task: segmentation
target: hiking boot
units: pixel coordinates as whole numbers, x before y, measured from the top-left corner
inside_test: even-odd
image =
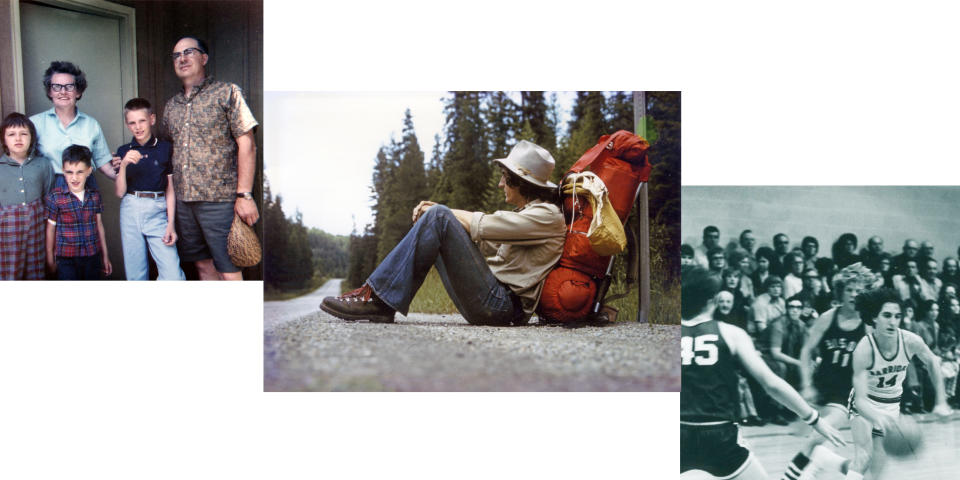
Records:
[[[376,297],[369,285],[365,284],[361,287],[338,297],[325,297],[320,305],[322,310],[338,318],[351,321],[364,320],[377,323],[393,323],[395,310]]]

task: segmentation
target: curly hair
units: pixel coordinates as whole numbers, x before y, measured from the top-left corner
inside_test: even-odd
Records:
[[[902,312],[903,308],[902,303],[896,290],[889,288],[880,288],[867,291],[862,293],[856,297],[856,310],[858,311],[863,322],[870,326],[874,326],[874,320],[879,314],[884,305],[890,303],[896,304]]]
[[[856,262],[841,269],[832,279],[832,283],[836,299],[840,301],[844,288],[849,284],[854,283],[859,285],[866,289],[871,289],[877,285],[878,281],[882,282],[882,277],[876,274],[859,262]]]
[[[44,73],[43,80],[46,96],[51,100],[50,90],[52,82],[51,79],[54,74],[69,74],[74,76],[74,82],[78,95],[78,101],[87,87],[87,81],[85,75],[77,66],[70,62],[66,61],[53,61]]]

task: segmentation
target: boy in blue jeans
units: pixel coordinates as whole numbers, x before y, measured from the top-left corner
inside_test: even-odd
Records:
[[[133,135],[133,141],[118,148],[117,155],[121,160],[115,185],[117,196],[121,198],[120,215],[121,236],[127,280],[148,280],[147,248],[158,267],[158,280],[185,280],[175,244],[177,237],[175,229],[175,199],[172,179],[171,144],[152,135],[152,127],[157,120],[149,102],[141,98],[134,98],[126,103],[124,108],[125,124]]]
[[[56,273],[59,280],[98,280],[112,273],[112,266],[109,260],[102,219],[102,200],[99,192],[85,182],[92,173],[92,154],[89,148],[79,145],[71,145],[62,152],[62,167],[66,185],[53,188],[46,196],[47,223],[46,232],[46,262],[49,270]]]

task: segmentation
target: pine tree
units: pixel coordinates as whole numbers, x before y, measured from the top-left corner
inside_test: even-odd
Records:
[[[551,109],[555,107],[555,94],[553,94],[554,106],[550,106],[547,102],[543,91],[523,91],[521,95],[522,103],[521,108],[523,128],[529,127],[529,132],[521,133],[521,137],[542,147],[555,154],[557,142],[556,133],[556,122],[550,118]]]
[[[468,210],[480,210],[484,203],[486,188],[478,188],[477,179],[489,179],[492,169],[481,109],[481,94],[477,92],[452,92],[452,96],[447,99],[444,109],[446,115],[445,134],[445,152],[442,164],[442,173],[435,191],[436,199],[450,207]]]
[[[386,183],[378,200],[382,214],[377,230],[378,240],[377,260],[382,260],[399,242],[411,227],[411,218],[410,214],[419,201],[427,198],[427,180],[424,168],[424,156],[417,139],[410,110],[405,111],[404,125],[400,142],[391,141],[389,162],[393,167],[393,174]]]
[[[611,134],[620,130],[625,130],[629,132],[634,132],[633,103],[632,92],[612,92],[606,100],[605,109],[605,119],[606,123],[605,132]]]

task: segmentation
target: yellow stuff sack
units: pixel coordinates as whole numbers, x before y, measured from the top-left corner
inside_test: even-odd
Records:
[[[578,195],[586,197],[590,203],[593,216],[587,236],[591,246],[595,253],[602,256],[609,256],[622,252],[626,247],[627,242],[623,226],[615,210],[609,200],[606,186],[600,178],[591,172],[584,172],[579,174],[568,175],[564,182],[562,192],[573,196],[575,204],[578,200]]]

